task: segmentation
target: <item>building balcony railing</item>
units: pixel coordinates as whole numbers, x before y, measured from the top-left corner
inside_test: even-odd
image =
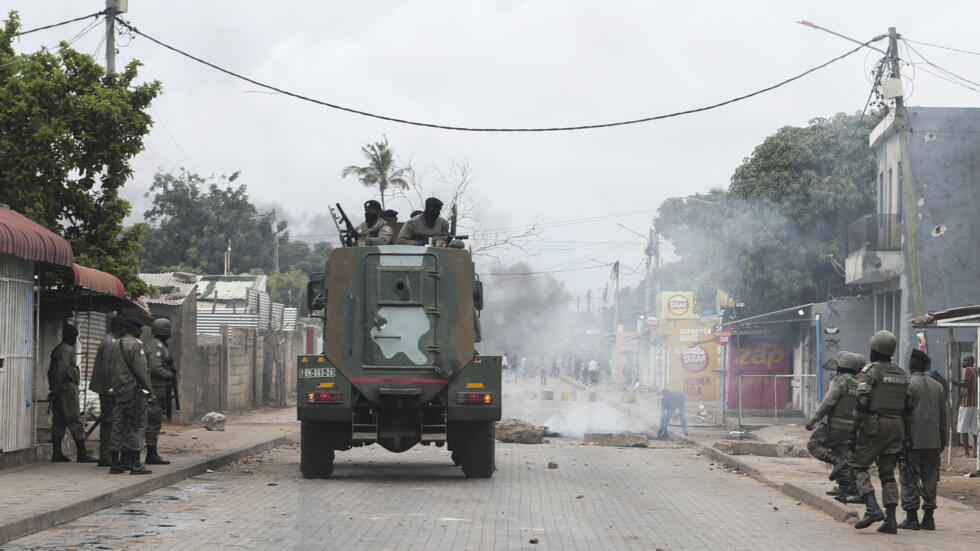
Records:
[[[849,255],[865,248],[876,250],[901,250],[902,244],[901,217],[896,214],[869,214],[858,219],[849,225]]]

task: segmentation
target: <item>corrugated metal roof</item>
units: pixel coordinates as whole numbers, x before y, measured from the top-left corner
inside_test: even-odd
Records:
[[[247,298],[248,291],[252,290],[265,292],[267,276],[263,275],[210,275],[201,276],[198,281],[198,298],[206,300],[243,300]]]
[[[117,297],[118,298],[125,298],[125,286],[117,277],[102,271],[82,266],[75,263],[72,267],[74,275],[74,285],[99,293]]]
[[[177,306],[181,304],[194,290],[197,280],[200,276],[193,274],[181,272],[169,272],[167,273],[143,273],[139,274],[140,279],[156,288],[160,294],[155,297],[143,297],[144,302],[150,304]]]
[[[67,267],[72,266],[73,253],[68,242],[63,238],[17,212],[5,207],[0,207],[0,253],[12,254],[23,259],[46,262]]]

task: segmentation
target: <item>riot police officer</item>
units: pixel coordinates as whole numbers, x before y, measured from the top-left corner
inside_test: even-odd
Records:
[[[113,427],[112,419],[115,397],[111,386],[112,378],[112,356],[116,353],[117,341],[122,338],[125,331],[125,325],[121,316],[114,316],[110,322],[110,332],[105,335],[98,348],[88,389],[99,394],[101,418],[100,425],[100,455],[98,463],[100,467],[110,467],[113,460],[113,454],[110,450]]]
[[[47,375],[49,384],[49,400],[51,404],[52,418],[51,432],[53,449],[52,462],[67,462],[71,461],[62,452],[61,445],[67,428],[71,432],[77,451],[77,463],[94,463],[98,461],[90,455],[85,446],[85,434],[80,421],[79,394],[80,373],[74,359],[74,347],[79,331],[71,324],[65,323],[62,330],[62,341],[51,351],[51,358]]]
[[[806,425],[806,430],[813,430],[815,425],[826,415],[827,419],[810,437],[807,448],[812,457],[833,465],[829,480],[838,480],[840,490],[828,492],[839,496],[839,500],[846,502],[848,496],[855,492],[853,472],[847,466],[847,446],[849,431],[853,423],[854,411],[857,401],[857,374],[866,364],[865,358],[857,353],[842,351],[836,358],[837,374],[830,383],[827,393],[816,411]]]
[[[369,200],[364,203],[365,221],[356,228],[356,232],[360,238],[365,238],[366,245],[387,245],[392,243],[394,239],[393,231],[386,220],[382,215],[382,211],[381,204],[376,200]]]
[[[851,453],[847,464],[856,471],[856,483],[860,497],[866,508],[864,516],[855,524],[855,528],[862,529],[883,520],[878,532],[897,534],[896,508],[899,498],[899,491],[894,472],[897,461],[897,454],[902,450],[904,434],[903,416],[911,409],[908,381],[905,371],[890,360],[898,344],[892,332],[882,330],[878,332],[869,339],[871,364],[864,367],[858,375],[857,401],[854,420],[849,435],[849,447]],[[886,511],[883,513],[877,502],[868,469],[873,462],[877,465],[882,487],[882,496]]]
[[[169,352],[168,343],[171,333],[171,321],[162,317],[153,321],[151,326],[152,336],[145,350],[153,394],[167,401],[165,397],[172,396],[171,385],[175,384],[176,372],[172,358]],[[148,405],[147,414],[146,446],[147,450],[145,463],[149,465],[158,464],[162,465],[171,463],[158,454],[158,439],[165,407],[168,411],[172,404],[162,403],[159,399]]]
[[[152,391],[143,345],[137,337],[141,334],[142,326],[141,319],[134,317],[126,317],[127,332],[112,349],[117,355],[113,362],[113,373],[111,385],[115,392],[115,403],[113,421],[112,452],[119,452],[109,471],[110,474],[119,474],[129,470],[132,475],[152,473],[139,462],[145,434],[147,402],[156,402],[156,397]]]

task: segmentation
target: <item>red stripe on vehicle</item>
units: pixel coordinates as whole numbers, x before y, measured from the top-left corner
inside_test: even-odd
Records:
[[[448,383],[451,379],[429,378],[394,378],[378,377],[368,378],[350,378],[351,382],[356,383],[380,383],[384,382],[399,383],[439,383],[441,384]]]

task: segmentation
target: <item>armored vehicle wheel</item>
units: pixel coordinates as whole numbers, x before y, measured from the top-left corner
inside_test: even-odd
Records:
[[[463,447],[459,450],[463,473],[469,478],[491,478],[495,467],[495,450],[494,423],[490,421],[475,421],[462,423]]]
[[[327,431],[328,423],[312,421],[301,421],[301,435],[300,450],[301,454],[300,469],[304,478],[329,478],[333,472],[334,464],[334,453]]]

